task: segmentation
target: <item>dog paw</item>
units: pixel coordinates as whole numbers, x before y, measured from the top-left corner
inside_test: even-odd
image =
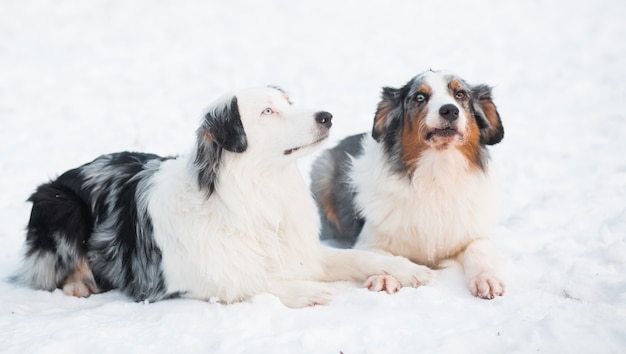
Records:
[[[389,272],[403,287],[418,287],[428,283],[434,278],[434,271],[428,267],[416,264],[402,257],[398,257],[397,260],[402,262],[402,267],[399,267],[395,272]]]
[[[88,297],[92,294],[95,294],[99,292],[98,286],[97,286],[91,270],[87,260],[81,257],[76,263],[75,271],[66,278],[61,285],[63,293],[67,295],[79,297]]]
[[[78,281],[68,281],[63,284],[62,288],[62,292],[66,295],[78,297],[88,297],[92,294],[98,293],[98,290],[94,283],[87,281],[76,280]]]
[[[323,285],[316,285],[308,284],[299,288],[291,290],[295,290],[278,297],[285,306],[292,308],[299,308],[320,305],[324,305],[330,302],[333,298],[334,293],[331,288]]]
[[[390,275],[373,275],[368,278],[364,284],[364,288],[365,287],[372,291],[385,291],[390,294],[395,293],[402,288],[402,284],[394,277]]]
[[[392,263],[384,270],[379,274],[373,275],[368,278],[364,284],[365,287],[373,291],[385,291],[389,293],[394,293],[403,287],[417,287],[429,283],[434,276],[434,271],[425,266],[416,264],[403,257],[397,256],[392,258]]]
[[[503,296],[505,292],[505,287],[503,282],[491,273],[482,273],[470,279],[468,285],[469,289],[472,294],[477,297],[485,299],[492,299],[498,296]]]
[[[413,266],[413,270],[410,275],[407,279],[406,284],[402,284],[405,286],[419,287],[419,286],[427,284],[434,278],[435,272],[428,267],[416,264],[412,264]]]

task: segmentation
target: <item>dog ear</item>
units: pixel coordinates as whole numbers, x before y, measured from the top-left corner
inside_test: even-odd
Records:
[[[493,145],[498,143],[503,139],[504,131],[500,116],[492,99],[491,91],[491,87],[482,84],[472,87],[473,108],[478,125],[480,129],[480,143],[487,145]]]
[[[217,106],[205,115],[201,125],[197,132],[197,143],[194,164],[197,170],[199,187],[208,189],[208,194],[211,195],[215,188],[222,156],[223,150],[239,153],[244,152],[247,148],[247,139],[240,116],[236,97],[233,97],[228,103]]]
[[[372,136],[376,141],[380,142],[382,137],[394,119],[394,115],[398,114],[401,104],[400,89],[388,87],[384,87],[381,96],[381,100],[378,105],[376,110],[372,132]]]
[[[247,146],[247,138],[244,130],[239,111],[237,98],[235,95],[229,103],[220,105],[216,107],[205,115],[198,133],[210,136],[212,141],[220,147],[232,152],[240,153],[246,150]]]

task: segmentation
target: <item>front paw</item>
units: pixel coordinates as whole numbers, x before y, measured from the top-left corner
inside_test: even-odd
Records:
[[[398,291],[403,287],[417,287],[429,283],[434,276],[434,271],[427,267],[413,263],[406,259],[401,257],[395,258],[398,262],[398,267],[392,271],[385,272],[382,274],[370,276],[364,284],[365,287],[373,291],[385,291],[388,293],[394,293]]]
[[[401,284],[397,279],[390,275],[373,275],[368,278],[364,284],[364,288],[365,287],[372,291],[385,291],[390,294],[395,293],[402,288]]]
[[[403,257],[397,257],[395,258],[403,265],[392,272],[387,273],[394,277],[404,287],[418,287],[428,283],[434,278],[434,271],[428,267],[416,264]]]
[[[306,284],[287,292],[279,295],[281,302],[285,305],[291,308],[299,308],[320,305],[324,305],[330,302],[333,298],[333,289],[324,285],[312,284]]]
[[[505,287],[503,282],[495,276],[493,274],[485,272],[478,275],[469,280],[468,287],[472,295],[485,299],[492,299],[498,296],[503,296],[505,292]]]
[[[430,283],[434,277],[435,273],[433,270],[428,267],[416,264],[412,264],[413,268],[412,274],[408,277],[404,286],[408,286],[417,287]]]

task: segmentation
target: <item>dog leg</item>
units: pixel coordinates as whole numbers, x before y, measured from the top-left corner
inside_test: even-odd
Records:
[[[505,286],[497,274],[496,269],[498,268],[499,258],[498,254],[489,240],[483,239],[472,241],[463,252],[459,255],[458,260],[462,263],[468,288],[473,295],[485,299],[492,299],[496,296],[503,296],[505,291]]]
[[[325,281],[337,281],[348,280],[364,282],[364,286],[373,291],[386,291],[393,294],[402,287],[416,287],[428,283],[432,278],[434,273],[430,268],[416,264],[401,256],[394,256],[373,251],[353,249],[334,249],[323,245],[323,261],[325,272]]]
[[[270,283],[270,288],[268,292],[278,297],[284,305],[293,308],[300,308],[309,306],[322,305],[326,304],[332,300],[333,296],[333,289],[324,283],[314,281],[296,280],[275,280]]]

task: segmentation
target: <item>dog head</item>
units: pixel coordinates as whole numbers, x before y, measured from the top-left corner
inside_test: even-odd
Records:
[[[406,85],[399,89],[387,87],[383,88],[382,99],[377,108],[372,133],[373,138],[384,145],[385,151],[390,155],[395,170],[412,172],[423,151],[430,149],[441,151],[452,149],[459,149],[475,167],[484,168],[487,155],[484,146],[496,144],[502,140],[504,132],[500,117],[491,96],[491,87],[484,85],[471,86],[457,76],[433,71],[428,71],[413,78]]]
[[[197,132],[196,149],[194,164],[198,172],[198,182],[201,188],[208,188],[209,194],[213,192],[223,154],[237,154],[249,161],[252,168],[259,164],[266,166],[275,166],[292,162],[298,157],[310,152],[328,137],[332,122],[332,115],[324,111],[313,111],[296,109],[285,92],[278,87],[264,87],[237,91],[224,97],[213,104],[203,119]]]

